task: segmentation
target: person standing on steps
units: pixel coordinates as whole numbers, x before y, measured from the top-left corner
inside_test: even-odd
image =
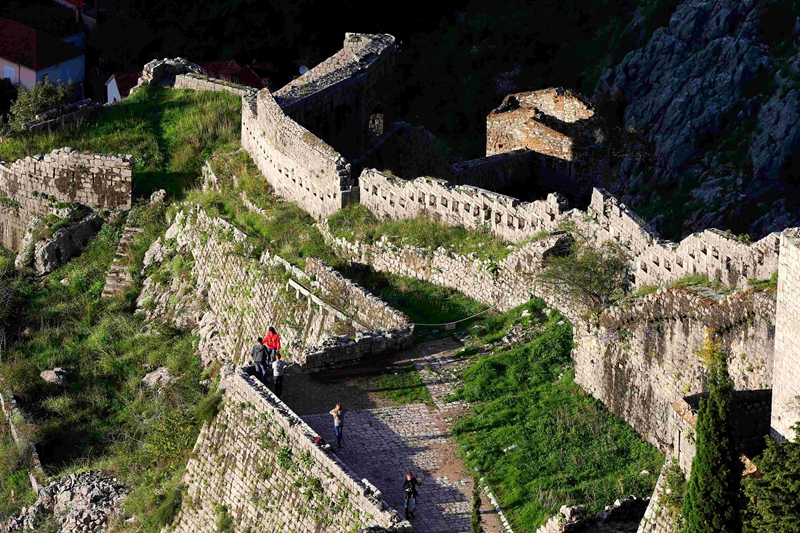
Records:
[[[330,413],[333,417],[334,424],[334,428],[337,441],[337,447],[341,449],[342,447],[341,441],[342,442],[344,418],[345,413],[349,412],[349,410],[342,408],[341,404],[337,403],[335,407]]]
[[[279,398],[281,398],[283,390],[283,382],[285,369],[295,363],[288,364],[282,360],[280,352],[275,354],[275,359],[272,363],[275,395]]]
[[[403,485],[403,488],[405,492],[405,503],[404,507],[406,519],[410,518],[414,518],[414,514],[417,506],[417,499],[418,493],[416,487],[422,484],[421,477],[414,478],[411,472],[406,473],[406,479]]]
[[[256,370],[256,375],[261,382],[265,385],[267,385],[269,378],[267,363],[267,348],[262,343],[262,338],[257,336],[257,344],[251,348],[251,357],[254,363]]]
[[[281,342],[280,337],[273,326],[270,326],[267,334],[263,342],[267,349],[268,361],[270,363],[272,363],[281,349]]]

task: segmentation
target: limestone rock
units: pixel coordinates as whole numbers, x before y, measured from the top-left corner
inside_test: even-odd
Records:
[[[164,367],[160,367],[155,370],[146,374],[142,381],[148,388],[156,388],[160,390],[178,379],[176,376],[172,376],[168,368]]]
[[[58,367],[51,370],[46,370],[40,373],[40,378],[49,383],[61,386],[66,383],[66,379],[67,373],[62,368]]]
[[[60,229],[45,241],[39,241],[34,244],[33,261],[33,267],[37,274],[44,274],[52,272],[72,258],[80,254],[93,236],[99,232],[106,221],[93,212],[83,220],[71,226]]]

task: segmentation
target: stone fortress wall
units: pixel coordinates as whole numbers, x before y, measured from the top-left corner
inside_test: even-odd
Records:
[[[174,531],[181,533],[214,532],[219,516],[224,512],[233,518],[237,531],[278,531],[282,525],[297,533],[385,532],[408,533],[412,527],[386,506],[379,491],[366,480],[360,479],[336,455],[328,444],[316,444],[317,434],[243,367],[224,375],[219,385],[225,392],[221,411],[213,421],[203,427],[188,464],[184,480],[188,487],[180,512],[173,524]]]
[[[772,433],[781,438],[795,439],[799,436],[793,427],[800,419],[800,242],[797,232],[783,232],[780,245],[780,265],[779,269],[775,343],[774,376],[772,404]]]
[[[334,366],[410,345],[413,329],[410,319],[358,286],[344,279],[321,260],[308,260],[305,273],[266,251],[258,257],[253,255],[247,243],[247,236],[222,219],[209,217],[200,206],[188,206],[179,213],[165,235],[165,242],[174,242],[174,252],[192,258],[191,275],[196,282],[192,290],[203,295],[203,299],[214,319],[219,336],[219,350],[232,363],[241,364],[247,361],[256,336],[263,336],[270,325],[275,325],[281,333],[285,350],[301,368],[311,370],[325,366]],[[156,265],[170,254],[161,251],[165,245],[158,240],[147,254],[146,268]],[[147,299],[147,292],[156,292],[146,280],[141,300]],[[345,309],[335,298],[326,299],[326,295],[336,295],[349,303]],[[167,293],[179,293],[184,290],[178,286],[167,288]],[[322,292],[322,297],[315,295],[316,289]]]
[[[49,154],[29,157],[7,164],[0,161],[0,231],[3,247],[19,252],[25,231],[34,215],[47,215],[56,202],[78,203],[101,209],[112,208],[129,209],[131,205],[131,191],[134,166],[131,156],[114,156],[95,154],[81,154],[70,148],[62,148]]]
[[[254,93],[255,89],[245,86],[229,82],[192,73],[180,74],[175,76],[174,88],[178,89],[201,90],[215,92],[227,92],[236,96],[242,97]]]

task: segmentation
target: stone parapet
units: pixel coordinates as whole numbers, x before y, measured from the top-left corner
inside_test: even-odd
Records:
[[[82,154],[70,148],[63,148],[46,155],[27,157],[9,164],[0,161],[0,230],[3,246],[14,251],[20,251],[25,230],[33,216],[48,214],[56,203],[61,202],[82,204],[98,209],[130,209],[134,164],[131,156],[115,156],[95,154]]]
[[[76,125],[82,121],[95,115],[100,111],[102,105],[89,99],[85,99],[60,108],[52,109],[36,116],[35,120],[26,123],[21,126],[23,130],[34,132],[37,131],[48,131],[66,127]]]
[[[192,73],[176,75],[175,80],[174,88],[179,89],[202,90],[216,92],[227,92],[236,96],[242,97],[246,95],[254,94],[256,90],[245,86],[236,84],[229,82]]]
[[[203,427],[186,470],[185,478],[188,488],[182,508],[173,525],[175,531],[185,533],[213,531],[223,504],[237,525],[237,530],[262,529],[265,524],[281,524],[298,533],[339,533],[343,531],[363,531],[393,533],[410,533],[411,526],[386,505],[380,493],[366,480],[360,479],[311,428],[243,367],[224,375],[219,386],[225,390],[222,408],[216,419]]]

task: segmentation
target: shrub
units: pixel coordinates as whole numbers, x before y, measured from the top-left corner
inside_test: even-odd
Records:
[[[579,237],[572,246],[571,254],[563,255],[551,255],[545,259],[545,268],[540,277],[541,281],[579,301],[589,310],[595,310],[607,304],[624,293],[629,285],[628,272],[630,258],[627,252],[617,243],[609,241],[599,247]]]
[[[195,411],[196,418],[201,423],[209,422],[215,418],[219,410],[219,406],[221,402],[224,390],[220,390],[204,397],[198,404]]]
[[[744,529],[745,533],[764,533],[769,532],[800,533],[800,506],[797,499],[800,494],[800,440],[777,442],[771,438],[767,438],[767,447],[762,456],[756,460],[759,470],[764,474],[762,478],[749,477],[744,480],[744,488],[747,504],[743,514]],[[795,431],[800,435],[800,424],[796,424]]]
[[[183,491],[186,487],[180,483],[167,491],[161,504],[156,509],[153,516],[156,523],[161,526],[169,526],[173,521],[180,509],[182,503]]]
[[[693,460],[691,473],[687,486],[682,513],[686,526],[685,533],[731,533],[742,530],[737,502],[740,482],[741,467],[733,446],[728,421],[733,393],[733,382],[728,373],[727,364],[727,355],[714,341],[709,330],[707,339],[699,354],[701,361],[709,368],[708,397],[701,400],[696,429],[696,454]]]
[[[482,526],[481,509],[482,502],[481,497],[481,492],[479,480],[476,478],[473,483],[472,500],[472,510],[470,524],[470,533],[484,533],[484,530]]]
[[[10,125],[14,130],[21,131],[23,124],[34,119],[37,114],[68,104],[74,94],[70,85],[60,83],[54,84],[46,77],[45,79],[36,83],[30,90],[22,89],[19,93],[15,102],[10,106]]]

